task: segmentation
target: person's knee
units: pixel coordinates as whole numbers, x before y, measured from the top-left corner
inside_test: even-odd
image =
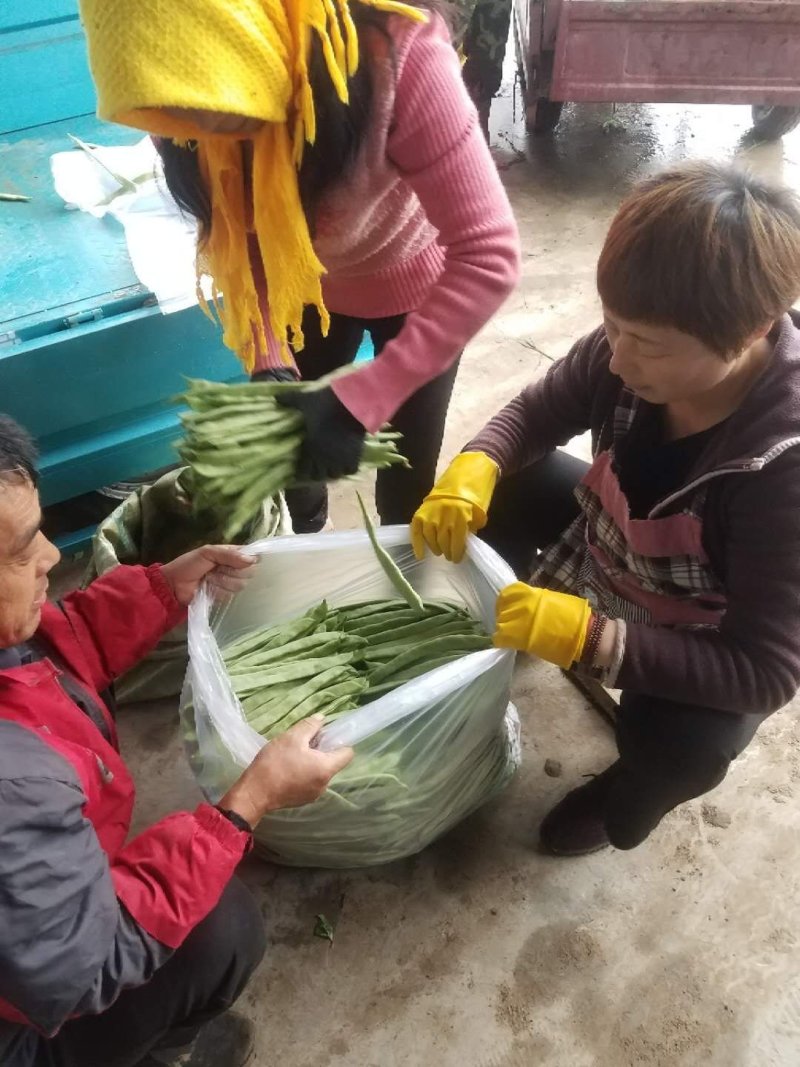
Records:
[[[630,849],[641,843],[669,811],[716,788],[726,776],[733,760],[749,743],[762,719],[758,717],[744,719],[711,709],[625,692],[622,697],[617,718],[617,740],[621,773],[615,781],[607,813],[607,828],[612,845],[621,849]]]
[[[682,802],[702,795],[719,785],[728,773],[733,756],[724,738],[709,736],[697,736],[672,749],[668,747],[659,760],[650,767],[650,772],[665,791],[674,790]]]
[[[617,743],[622,765],[641,782],[650,783],[653,790],[676,794],[683,800],[689,800],[714,788],[722,781],[738,751],[745,746],[736,744],[740,730],[738,720],[713,711],[649,697],[639,697],[624,693],[620,707],[617,722]]]
[[[242,882],[234,878],[225,889],[217,905],[192,933],[182,948],[183,964],[196,974],[206,976],[206,989],[227,1007],[236,999],[261,961],[266,950],[266,937],[263,919],[255,899]]]
[[[664,759],[658,766],[640,767],[634,770],[623,765],[607,797],[605,824],[610,843],[619,850],[630,850],[643,843],[669,812],[684,803],[703,795],[718,786],[725,777],[730,765],[730,758],[718,748],[713,746],[702,746],[678,759]]]
[[[229,944],[231,950],[235,955],[242,970],[246,972],[248,977],[259,965],[265,953],[267,945],[264,921],[256,899],[250,891],[238,878],[234,878],[226,888],[215,911],[215,924],[218,928],[221,939]]]
[[[672,768],[683,788],[686,800],[700,796],[717,787],[726,776],[730,767],[730,755],[715,745],[698,746],[697,750],[685,754],[680,763]]]

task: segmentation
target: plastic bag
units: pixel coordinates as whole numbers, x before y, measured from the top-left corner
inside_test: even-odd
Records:
[[[283,864],[328,867],[359,867],[384,863],[416,853],[502,789],[520,764],[519,723],[509,695],[514,653],[492,649],[471,654],[427,673],[363,707],[340,716],[320,733],[320,749],[355,745],[355,758],[319,800],[307,807],[276,812],[263,819],[256,833],[257,847],[267,857]],[[217,802],[265,743],[246,721],[225,672],[219,647],[254,628],[295,618],[324,599],[334,606],[375,598],[392,598],[397,595],[380,567],[364,530],[284,538],[247,547],[261,558],[257,572],[245,590],[225,606],[213,606],[206,590],[200,590],[189,610],[189,669],[182,699],[182,716],[190,762],[202,788],[212,802]],[[465,561],[457,566],[436,558],[416,561],[409,545],[407,526],[379,528],[378,538],[422,597],[460,602],[492,632],[497,592],[515,578],[506,564],[485,543],[470,537]]]
[[[143,485],[130,494],[98,527],[92,542],[92,557],[83,581],[83,587],[120,564],[148,565],[154,562],[168,562],[185,552],[218,539],[218,532],[195,515],[182,483],[185,467],[168,472],[150,485]],[[157,648],[115,683],[115,696],[118,703],[153,700],[176,696],[180,693],[187,666],[186,625],[182,624],[163,637]],[[250,535],[260,538],[275,537],[292,530],[282,497],[264,503],[261,515],[255,522]]]

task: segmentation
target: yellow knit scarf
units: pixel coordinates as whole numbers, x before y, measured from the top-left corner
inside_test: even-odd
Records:
[[[80,0],[101,117],[184,142],[194,140],[211,204],[211,226],[198,251],[198,275],[209,274],[213,281],[213,300],[223,325],[225,343],[236,352],[248,371],[253,369],[257,346],[264,352],[266,340],[248,249],[248,211],[240,135],[206,134],[192,123],[169,114],[163,109],[176,108],[232,113],[265,122],[253,137],[252,220],[267,282],[270,328],[282,345],[284,361],[292,362],[286,339],[298,350],[303,346],[301,319],[306,305],[318,307],[325,333],[329,323],[321,292],[322,265],[314,252],[299,193],[298,176],[305,143],[315,142],[317,113],[307,70],[313,32],[319,36],[332,87],[341,101],[348,103],[348,81],[359,64],[358,36],[347,0],[135,0]],[[357,0],[377,9],[424,22],[425,13],[398,0]]]

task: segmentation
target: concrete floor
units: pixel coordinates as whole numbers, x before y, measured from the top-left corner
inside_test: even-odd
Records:
[[[241,1004],[259,1025],[258,1067],[790,1067],[800,1063],[799,937],[795,920],[800,902],[800,727],[796,707],[775,716],[718,791],[670,816],[648,842],[633,853],[606,852],[571,862],[543,858],[534,849],[537,821],[565,790],[611,761],[615,749],[609,728],[554,668],[530,662],[519,664],[513,693],[524,725],[525,765],[506,793],[421,855],[383,869],[349,872],[287,870],[250,861],[243,874],[260,899],[270,936],[269,954]],[[497,108],[496,150],[524,237],[524,280],[519,292],[470,348],[464,359],[449,419],[443,457],[448,457],[504,402],[599,320],[593,285],[594,263],[610,216],[631,180],[664,162],[700,155],[743,156],[760,171],[800,185],[800,132],[775,145],[745,151],[739,143],[748,126],[746,108],[622,106],[613,129],[604,128],[610,107],[569,107],[554,138],[526,145],[507,95]],[[196,801],[171,706],[124,712],[121,720],[124,748],[139,781],[138,824]],[[318,911],[336,923],[334,945],[311,936]],[[354,522],[351,502],[339,495],[334,513],[339,527]],[[562,762],[563,776],[554,780],[542,772],[547,757]]]

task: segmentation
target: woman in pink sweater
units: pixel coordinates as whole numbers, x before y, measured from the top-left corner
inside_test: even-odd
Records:
[[[239,333],[238,353],[257,376],[317,378],[352,362],[367,331],[378,357],[320,391],[296,397],[307,429],[300,471],[314,486],[290,494],[289,504],[298,533],[320,529],[327,518],[326,480],[356,471],[365,433],[390,421],[404,436],[402,447],[412,468],[379,473],[376,504],[383,523],[407,523],[433,482],[446,413],[461,351],[495,312],[516,283],[519,267],[518,235],[510,206],[480,129],[445,22],[436,12],[385,0],[339,0],[336,9],[318,0],[206,0],[201,4],[122,5],[122,0],[83,0],[83,10],[102,115],[159,133],[167,183],[179,204],[199,219],[202,239],[222,262],[241,238],[233,224],[245,225],[250,271],[227,270],[226,307],[252,284],[248,330]],[[276,167],[277,148],[264,149],[265,127],[275,139],[273,79],[285,76],[286,99],[277,112],[292,140],[292,177],[301,211],[288,227],[272,199],[291,200],[286,171]],[[292,244],[305,227],[318,275],[310,289]],[[222,137],[236,138],[241,150],[222,165],[195,149]],[[214,197],[230,194],[230,181],[242,183],[244,214],[219,210]],[[140,56],[149,48],[159,53],[160,76],[142,79]],[[204,68],[185,62],[185,49],[202,38]],[[125,46],[111,42],[125,6]],[[241,58],[241,69],[222,66],[226,51]],[[164,52],[170,35],[180,38],[184,51]],[[213,21],[213,35],[197,25],[200,12]],[[121,8],[112,31],[109,8]],[[269,107],[251,98],[267,91]],[[279,30],[274,48],[269,31]]]

